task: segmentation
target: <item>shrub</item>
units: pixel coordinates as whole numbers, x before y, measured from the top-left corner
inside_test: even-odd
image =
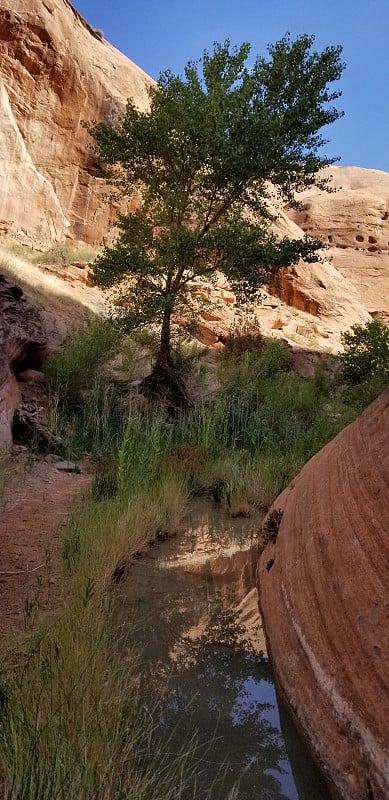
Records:
[[[86,328],[78,330],[69,337],[62,353],[51,356],[46,360],[44,367],[45,374],[50,388],[64,397],[76,397],[82,389],[91,384],[96,373],[97,367],[107,361],[117,348],[119,333],[109,320],[99,320]]]
[[[346,404],[350,408],[352,413],[350,421],[360,414],[366,408],[384,391],[388,384],[387,375],[376,374],[368,380],[366,380],[359,384],[353,385],[348,385],[348,390],[345,399]]]
[[[257,392],[265,379],[280,373],[287,373],[290,368],[290,354],[282,341],[273,339],[260,343],[258,339],[256,346],[250,342],[248,349],[243,350],[237,349],[226,351],[223,356],[220,367],[220,378],[225,385],[227,395],[236,394],[247,398]]]
[[[249,320],[240,326],[233,327],[225,339],[225,354],[233,356],[237,358],[244,352],[253,350],[257,351],[261,351],[266,341],[261,333],[260,325],[257,320]]]
[[[93,262],[98,254],[98,249],[91,246],[76,247],[66,244],[55,244],[43,253],[36,253],[33,257],[33,261],[38,264],[51,264],[68,265],[75,261]]]
[[[373,320],[363,325],[353,325],[351,330],[343,333],[341,339],[345,350],[340,356],[343,379],[348,383],[354,385],[360,384],[371,379],[375,376],[379,376],[382,380],[382,388],[388,384],[389,380],[389,328],[379,320]]]

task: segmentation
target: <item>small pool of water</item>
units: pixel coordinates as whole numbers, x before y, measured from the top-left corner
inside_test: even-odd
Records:
[[[231,519],[226,508],[202,498],[192,503],[179,535],[165,542],[158,543],[134,563],[120,593],[119,618],[125,630],[127,619],[137,632],[141,651],[143,677],[163,698],[158,722],[161,736],[169,740],[169,747],[179,747],[197,733],[202,772],[196,796],[202,799],[212,785],[211,798],[218,800],[331,800],[328,788],[301,741],[286,708],[277,694],[272,666],[268,658],[257,603],[255,577],[258,555],[257,536],[261,517]]]

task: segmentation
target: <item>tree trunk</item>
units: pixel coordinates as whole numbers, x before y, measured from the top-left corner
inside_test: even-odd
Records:
[[[156,362],[151,374],[144,379],[141,384],[141,391],[144,396],[151,400],[164,402],[171,411],[176,412],[186,412],[193,408],[193,402],[188,393],[184,380],[177,370],[174,364],[171,351],[171,319],[173,308],[168,306],[164,312],[161,330],[160,347]]]
[[[172,360],[171,357],[171,319],[173,308],[171,307],[167,307],[164,312],[162,323],[160,341],[160,349],[157,358],[156,364],[165,365],[171,365]]]

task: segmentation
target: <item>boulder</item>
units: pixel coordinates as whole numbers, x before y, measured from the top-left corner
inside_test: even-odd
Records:
[[[389,391],[387,389],[365,412],[308,462],[297,477],[275,502],[264,523],[264,533],[268,541],[259,562],[258,581],[260,604],[269,648],[280,684],[318,759],[336,786],[343,800],[387,800],[389,792]]]

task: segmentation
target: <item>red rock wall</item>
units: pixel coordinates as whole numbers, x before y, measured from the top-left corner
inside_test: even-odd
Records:
[[[107,190],[105,181],[97,173],[89,149],[90,138],[82,126],[82,121],[114,120],[123,108],[128,97],[132,97],[140,107],[147,107],[147,88],[153,83],[145,73],[107,42],[86,23],[67,0],[0,0],[0,232],[40,244],[63,240],[67,238],[91,242],[102,241],[115,214],[114,210],[102,201]]]
[[[273,508],[283,511],[276,542],[268,544],[261,556],[258,575],[260,602],[270,649],[280,683],[291,706],[308,736],[317,756],[333,779],[343,800],[387,800],[389,796],[389,393],[388,389],[351,425],[314,457],[275,502]]]
[[[106,243],[111,234],[117,209],[106,201],[107,187],[89,148],[89,137],[81,122],[102,119],[115,122],[129,96],[142,108],[146,108],[151,78],[101,37],[80,15],[68,0],[0,0],[0,239],[9,238],[45,248],[54,242],[69,240]],[[301,350],[339,350],[341,332],[374,316],[389,321],[389,174],[372,170],[335,167],[331,170],[336,193],[326,195],[314,188],[302,195],[303,212],[281,212],[274,223],[278,235],[302,236],[306,232],[329,242],[333,263],[301,264],[283,273],[280,296],[258,306],[256,315],[264,335],[273,335],[276,330],[297,353]],[[202,319],[199,333],[203,342],[216,343],[220,335],[224,336],[234,317],[234,309],[226,310],[227,301],[223,296],[221,324]]]

